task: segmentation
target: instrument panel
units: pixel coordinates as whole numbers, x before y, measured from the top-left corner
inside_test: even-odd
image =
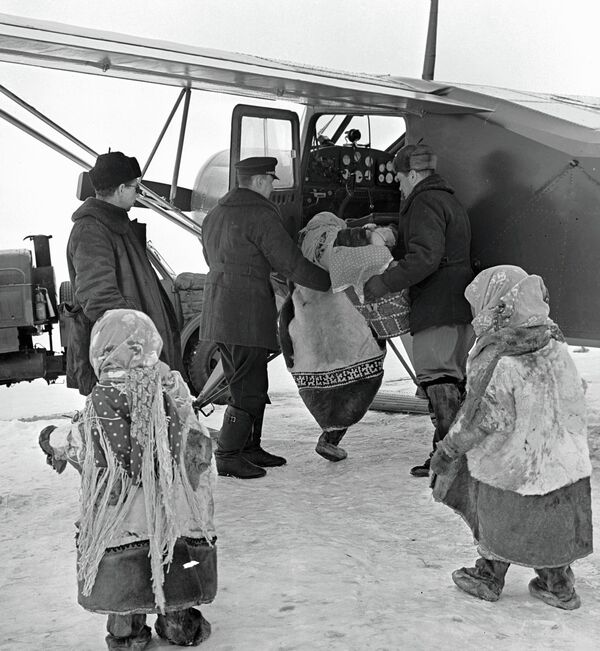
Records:
[[[358,146],[326,146],[311,151],[305,175],[305,186],[329,184],[337,184],[343,186],[350,183],[361,187],[374,186],[393,188],[397,187],[392,162],[393,156],[387,152]]]
[[[377,210],[386,212],[397,210],[400,196],[399,187],[393,167],[393,155],[384,151],[350,144],[348,145],[329,145],[316,148],[310,151],[304,174],[303,193],[303,202],[305,219],[322,210],[329,210],[344,218],[360,216]]]

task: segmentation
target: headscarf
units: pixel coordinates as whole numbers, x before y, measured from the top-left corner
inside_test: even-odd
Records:
[[[86,443],[86,450],[82,473],[82,513],[79,532],[79,576],[84,584],[84,594],[90,594],[106,545],[125,518],[138,488],[143,487],[149,539],[153,589],[159,610],[164,607],[165,600],[163,588],[164,576],[163,566],[171,561],[177,535],[174,478],[182,480],[179,459],[182,432],[174,410],[170,413],[172,428],[168,423],[161,381],[161,365],[158,358],[162,347],[162,340],[151,319],[145,314],[130,309],[108,310],[95,325],[91,333],[90,360],[99,381],[87,400],[83,423]]]
[[[474,316],[472,323],[475,333],[478,337],[491,330],[496,331],[508,327],[529,327],[552,324],[549,316],[548,292],[541,278],[536,275],[529,275],[520,267],[509,265],[491,267],[483,271],[472,281],[465,291],[465,296],[471,305]]]
[[[91,335],[89,356],[91,365],[100,381],[122,378],[131,370],[137,368],[151,368],[157,365],[163,344],[162,340],[152,320],[144,313],[127,309],[108,310],[94,325]]]
[[[324,211],[319,213],[312,217],[308,223],[299,233],[299,240],[302,253],[310,261],[324,269],[329,271],[329,256],[333,247],[333,244],[340,230],[346,228],[346,223],[343,219],[339,218],[333,213]]]
[[[465,296],[471,305],[474,315],[472,323],[477,337],[475,344],[469,354],[467,366],[467,397],[461,410],[463,427],[475,428],[480,415],[481,401],[500,358],[504,356],[515,356],[532,353],[544,347],[553,339],[565,341],[557,325],[549,318],[548,292],[541,278],[536,275],[528,275],[520,266],[502,265],[483,270],[466,288]]]

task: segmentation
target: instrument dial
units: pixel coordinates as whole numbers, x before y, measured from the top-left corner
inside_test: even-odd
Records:
[[[372,177],[372,173],[371,170],[366,170],[364,174],[364,177],[365,181],[371,181]]]
[[[387,161],[386,166],[385,166],[388,171],[392,172],[393,170],[393,165],[392,161]]]
[[[342,163],[347,166],[350,165],[351,161],[351,159],[350,155],[346,154],[344,154],[342,158]]]
[[[372,167],[373,163],[373,159],[372,156],[368,155],[365,158],[365,166],[368,167]]]
[[[344,180],[348,180],[350,176],[350,172],[348,169],[344,169],[341,173],[342,177]]]
[[[385,177],[386,183],[390,184],[392,183],[394,179],[394,175],[390,172],[388,172]]]
[[[385,172],[386,168],[384,163],[380,163],[378,167],[379,172]]]
[[[361,171],[357,170],[355,173],[355,177],[356,183],[361,183],[363,180],[363,174]]]
[[[354,161],[358,162],[359,161],[361,160],[361,154],[359,151],[355,151],[354,154]]]

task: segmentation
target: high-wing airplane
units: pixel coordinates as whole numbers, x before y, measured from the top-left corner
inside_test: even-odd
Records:
[[[235,182],[233,163],[248,155],[275,155],[279,161],[273,197],[291,234],[295,233],[317,212],[329,209],[341,217],[384,222],[396,219],[400,197],[391,167],[393,156],[404,143],[424,140],[437,151],[439,172],[450,181],[469,213],[473,232],[473,259],[477,270],[498,264],[515,264],[543,277],[551,295],[552,315],[572,344],[600,344],[600,275],[597,270],[600,246],[600,99],[571,97],[391,76],[351,73],[93,30],[0,14],[0,61],[168,85],[181,89],[175,107],[184,99],[184,114],[190,95],[195,89],[256,99],[282,99],[298,104],[298,112],[241,104],[233,110],[230,151],[216,153],[201,170],[190,195],[177,188],[178,153],[171,187],[147,187],[141,200],[196,235],[206,210]],[[198,317],[187,321],[183,333],[188,364],[196,363]],[[88,163],[53,143],[2,110],[0,116],[89,169]],[[71,137],[75,145],[86,146]]]

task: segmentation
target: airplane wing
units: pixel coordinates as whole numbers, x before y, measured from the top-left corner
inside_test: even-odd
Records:
[[[0,14],[0,61],[105,76],[246,96],[293,101],[305,104],[317,103],[335,109],[370,109],[378,112],[401,111],[418,114],[425,112],[447,114],[486,112],[491,109],[437,95],[448,87],[438,83],[380,75],[342,72],[258,57],[82,28],[64,24]]]

